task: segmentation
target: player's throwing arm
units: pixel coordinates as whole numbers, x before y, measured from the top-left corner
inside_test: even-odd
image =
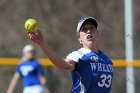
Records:
[[[47,55],[51,61],[52,63],[53,61],[53,65],[54,64],[58,67],[62,69],[71,70],[75,69],[74,68],[74,62],[71,60],[70,60],[67,62],[61,58],[50,49],[48,45],[44,42],[43,36],[41,32],[42,31],[37,30],[37,21],[33,19],[28,19],[25,23],[25,27],[28,32],[28,36],[30,40],[31,40],[39,45],[40,45],[40,46]]]

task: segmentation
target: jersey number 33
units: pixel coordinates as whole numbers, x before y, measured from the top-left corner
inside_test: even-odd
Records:
[[[99,88],[100,87],[104,87],[105,86],[107,88],[109,88],[111,84],[112,78],[112,76],[110,75],[102,74],[100,77],[101,81],[99,82],[98,83]]]

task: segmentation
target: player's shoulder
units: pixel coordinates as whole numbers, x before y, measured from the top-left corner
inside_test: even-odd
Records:
[[[74,51],[69,54],[68,55],[66,58],[67,59],[71,59],[77,62],[80,58],[81,58],[86,54],[90,52],[91,51],[89,51],[85,49],[81,48],[76,51]]]
[[[32,59],[31,62],[32,60],[32,64],[39,65],[41,63],[36,59]]]
[[[109,56],[106,55],[103,51],[99,50],[99,51],[102,55],[103,56],[109,61],[107,62],[110,62],[113,66],[113,63]]]
[[[99,50],[99,53],[105,57],[108,58],[108,57],[103,51]]]
[[[81,50],[82,49],[77,49],[79,50],[73,51],[70,53],[69,53],[67,57],[70,56],[78,56],[76,57],[80,56],[79,57],[83,55],[84,55]]]
[[[91,50],[83,48],[81,48],[76,51],[71,52],[70,54],[73,55],[77,54],[78,55],[83,55],[87,54],[91,52]]]
[[[32,59],[33,62],[38,63],[40,62],[36,59]]]
[[[20,63],[16,66],[21,66],[26,64],[26,62],[24,61],[23,61],[19,62]]]

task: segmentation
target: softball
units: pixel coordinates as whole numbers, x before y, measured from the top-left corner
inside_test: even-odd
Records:
[[[25,29],[29,32],[35,32],[35,31],[37,27],[37,21],[34,19],[28,19],[25,23],[24,28],[25,26]]]

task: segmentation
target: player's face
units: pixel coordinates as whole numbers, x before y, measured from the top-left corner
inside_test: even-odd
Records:
[[[24,53],[24,58],[25,56],[26,60],[29,60],[33,58],[33,51],[29,51]]]
[[[90,44],[90,46],[97,42],[97,39],[98,33],[97,29],[94,25],[90,24],[86,23],[88,24],[85,24],[85,25],[81,27],[79,34],[79,40],[81,44],[82,42],[83,46],[89,46]]]

